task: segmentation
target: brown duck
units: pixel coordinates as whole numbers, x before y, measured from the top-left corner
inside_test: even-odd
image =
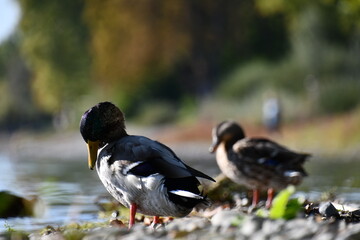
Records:
[[[233,121],[224,121],[219,124],[213,129],[212,134],[213,143],[209,150],[211,153],[216,152],[216,159],[220,169],[228,178],[235,182],[253,190],[253,197],[252,206],[255,207],[259,201],[259,190],[268,190],[268,197],[266,203],[266,207],[270,208],[275,191],[283,189],[289,185],[297,185],[301,183],[303,177],[307,175],[303,167],[304,162],[311,155],[302,153],[297,153],[282,146],[273,141],[263,138],[246,138],[243,130],[240,125]]]

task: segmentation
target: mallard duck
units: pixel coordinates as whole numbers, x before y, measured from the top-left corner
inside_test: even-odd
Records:
[[[142,136],[128,135],[125,129],[125,120],[122,111],[111,102],[102,102],[87,110],[83,115],[80,122],[80,132],[88,147],[88,168],[93,169],[95,165],[100,179],[107,190],[115,199],[130,210],[129,229],[134,225],[136,211],[146,215],[154,216],[154,225],[158,222],[159,216],[183,217],[189,214],[196,205],[209,203],[208,199],[197,189],[200,184],[196,176],[214,181],[211,177],[190,167],[180,160],[170,148],[161,143]]]
[[[259,190],[268,190],[268,197],[266,203],[266,207],[270,208],[275,191],[280,190],[290,185],[297,185],[301,183],[303,177],[307,175],[303,167],[304,162],[311,155],[303,153],[296,153],[284,147],[273,141],[263,138],[245,138],[245,134],[240,125],[233,121],[224,121],[213,128],[212,134],[213,144],[208,150],[213,153],[216,152],[216,160],[221,171],[230,179],[235,182],[253,190],[253,196],[252,207],[255,207],[259,201]]]

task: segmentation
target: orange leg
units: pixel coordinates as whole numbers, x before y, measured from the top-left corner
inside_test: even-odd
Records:
[[[253,196],[252,203],[252,207],[256,207],[256,206],[259,202],[259,190],[257,189],[253,189]]]
[[[272,202],[274,195],[275,192],[273,188],[269,188],[267,192],[267,195],[266,208],[270,209],[269,208],[271,207],[272,203]]]
[[[154,225],[160,223],[159,218],[159,216],[154,216],[153,219],[153,223],[152,224]]]
[[[135,216],[137,208],[137,205],[133,203],[130,206],[130,214],[129,225],[129,229],[132,228],[132,227],[135,223]]]

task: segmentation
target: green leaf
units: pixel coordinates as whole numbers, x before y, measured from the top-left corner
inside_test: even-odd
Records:
[[[272,219],[277,219],[284,218],[284,217],[286,213],[287,205],[290,197],[295,191],[295,187],[291,185],[285,189],[278,193],[278,195],[274,198],[272,208],[271,206],[269,217]]]
[[[231,221],[231,226],[236,227],[240,226],[244,221],[244,216],[238,215],[240,216],[238,216]]]
[[[298,199],[290,199],[288,202],[287,207],[286,205],[286,210],[283,217],[285,219],[291,219],[295,218],[297,214],[300,210],[302,207],[302,205],[303,201],[297,198]]]
[[[269,217],[269,212],[268,210],[263,208],[259,208],[255,213],[255,215],[260,217],[265,218]]]

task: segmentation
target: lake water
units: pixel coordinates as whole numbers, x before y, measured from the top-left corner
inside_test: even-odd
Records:
[[[98,179],[96,171],[90,171],[87,167],[86,158],[84,161],[34,160],[29,159],[13,162],[6,156],[0,154],[0,190],[8,190],[22,196],[30,197],[33,196],[39,196],[44,204],[45,208],[42,212],[42,216],[35,218],[20,218],[0,219],[0,232],[6,230],[7,227],[22,230],[31,230],[44,228],[48,225],[57,226],[72,222],[80,222],[93,221],[98,219],[97,213],[99,209],[94,203],[97,197],[106,194],[106,191],[101,184]]]
[[[96,171],[89,171],[86,159],[78,160],[59,160],[55,159],[39,160],[29,159],[15,160],[4,154],[0,154],[0,190],[8,190],[22,196],[39,196],[43,202],[45,207],[42,216],[36,217],[0,219],[0,232],[6,231],[10,227],[14,229],[29,231],[43,228],[49,225],[56,227],[73,222],[106,221],[98,217],[99,208],[95,203],[97,196],[108,195],[98,178]],[[320,161],[313,158],[305,166],[309,174],[309,176],[297,190],[297,194],[302,194],[311,199],[318,199],[321,193],[327,191],[332,191],[336,193],[338,198],[341,198],[351,202],[360,203],[360,162],[354,159],[346,161],[341,161],[336,159],[328,160],[323,159]],[[194,162],[187,162],[188,164],[213,176],[215,176],[219,171],[214,161],[205,163],[207,170],[195,158]]]

